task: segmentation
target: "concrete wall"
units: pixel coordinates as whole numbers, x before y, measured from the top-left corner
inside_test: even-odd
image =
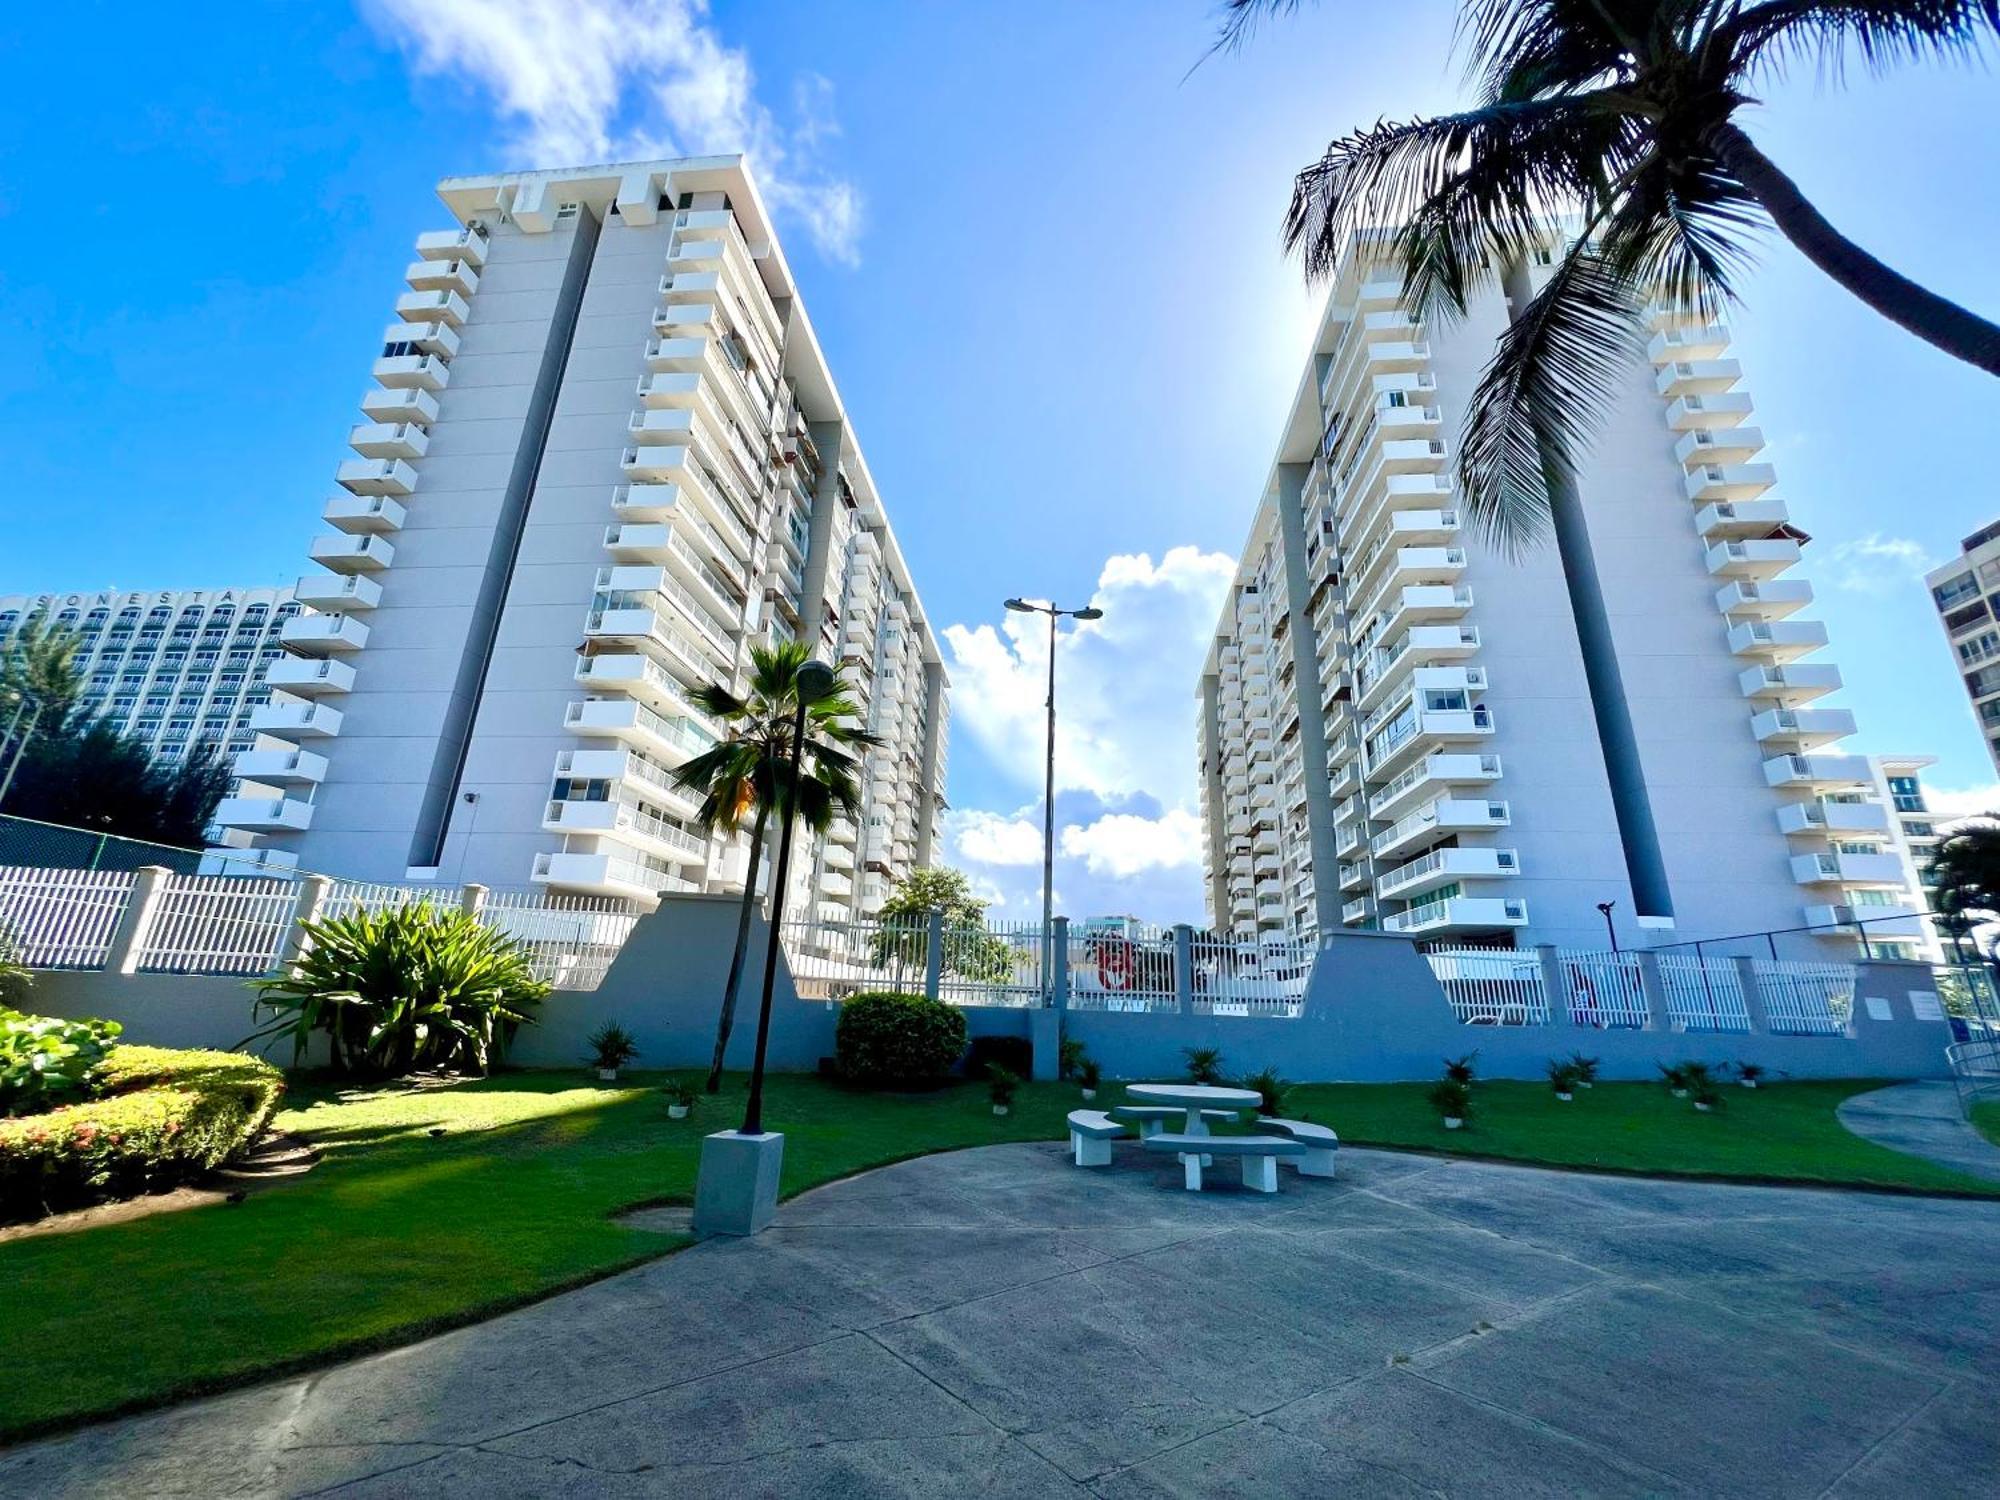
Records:
[[[1909,995],[1936,989],[1932,970],[1923,964],[1862,964],[1854,1016],[1846,1036],[1678,1033],[1670,1029],[1601,1030],[1564,1024],[1534,1028],[1460,1025],[1423,958],[1408,941],[1384,934],[1347,934],[1333,938],[1320,954],[1299,1019],[967,1007],[969,1033],[1034,1037],[1039,1076],[1052,1070],[1057,1027],[1083,1041],[1111,1077],[1179,1077],[1186,1047],[1215,1046],[1235,1073],[1271,1066],[1296,1081],[1391,1081],[1435,1078],[1443,1058],[1478,1049],[1482,1076],[1536,1079],[1550,1059],[1580,1051],[1599,1057],[1606,1079],[1651,1079],[1662,1061],[1754,1062],[1796,1077],[1947,1077],[1948,1024],[1915,1019]],[[596,992],[557,992],[537,1026],[522,1029],[509,1059],[522,1066],[565,1067],[582,1063],[589,1033],[614,1020],[638,1038],[641,1068],[698,1067],[708,1063],[739,910],[733,897],[689,896],[670,900],[640,923]],[[251,1030],[250,995],[241,980],[211,977],[47,972],[37,975],[32,1008],[56,1015],[100,1015],[123,1021],[130,1042],[229,1048]],[[833,1052],[837,1006],[800,1000],[783,960],[775,981],[769,1067],[779,1071],[810,1071]],[[753,1054],[767,925],[756,921],[727,1065],[747,1069]],[[1886,1019],[1870,1015],[1869,996],[1887,1007]]]

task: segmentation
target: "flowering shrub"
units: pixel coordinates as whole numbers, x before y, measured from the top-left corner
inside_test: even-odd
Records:
[[[221,1164],[262,1133],[283,1094],[283,1075],[266,1062],[239,1054],[117,1046],[97,1071],[102,1097],[23,1118],[0,1120],[0,1222],[171,1187]]]

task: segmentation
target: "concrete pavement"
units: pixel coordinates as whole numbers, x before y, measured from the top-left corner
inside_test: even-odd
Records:
[[[1987,1495],[2000,1468],[2000,1203],[1646,1181],[1344,1150],[1336,1181],[1284,1178],[1278,1197],[1179,1190],[1179,1169],[1122,1144],[1111,1170],[1078,1171],[1050,1144],[1001,1146],[908,1162],[819,1190],[783,1206],[777,1228],[750,1242],[714,1242],[484,1324],[321,1372],[0,1453],[0,1494],[31,1496],[926,1496],[1726,1495]]]
[[[1850,1130],[1885,1147],[1919,1156],[1983,1179],[2000,1181],[2000,1151],[1968,1123],[1962,1115],[1955,1086],[1943,1081],[1914,1081],[1855,1095],[1837,1107],[1837,1118]]]

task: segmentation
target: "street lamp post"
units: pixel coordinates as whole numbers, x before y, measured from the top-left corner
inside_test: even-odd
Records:
[[[1615,954],[1620,951],[1617,937],[1611,914],[1616,904],[1614,899],[1596,903],[1596,908],[1604,918],[1612,950]]]
[[[770,925],[748,1097],[740,1130],[716,1132],[704,1138],[692,1225],[697,1234],[750,1235],[762,1230],[774,1217],[783,1152],[783,1135],[763,1130],[762,1110],[767,1052],[787,890],[793,829],[797,810],[808,709],[833,691],[836,681],[832,668],[811,660],[798,669],[780,833]]]
[[[1054,977],[1052,876],[1053,870],[1055,733],[1056,721],[1055,696],[1055,669],[1058,619],[1067,616],[1083,622],[1102,618],[1103,611],[1093,606],[1068,610],[1059,608],[1050,603],[1035,603],[1013,596],[1003,602],[1009,611],[1046,614],[1049,619],[1049,665],[1046,707],[1047,726],[1046,749],[1044,854],[1042,892],[1043,897],[1040,982],[1045,997],[1051,992]]]

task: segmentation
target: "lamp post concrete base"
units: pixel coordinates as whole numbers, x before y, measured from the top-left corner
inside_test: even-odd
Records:
[[[713,1133],[704,1137],[691,1228],[699,1236],[756,1234],[769,1225],[776,1212],[784,1139],[782,1133],[770,1132],[748,1135],[733,1130]]]

